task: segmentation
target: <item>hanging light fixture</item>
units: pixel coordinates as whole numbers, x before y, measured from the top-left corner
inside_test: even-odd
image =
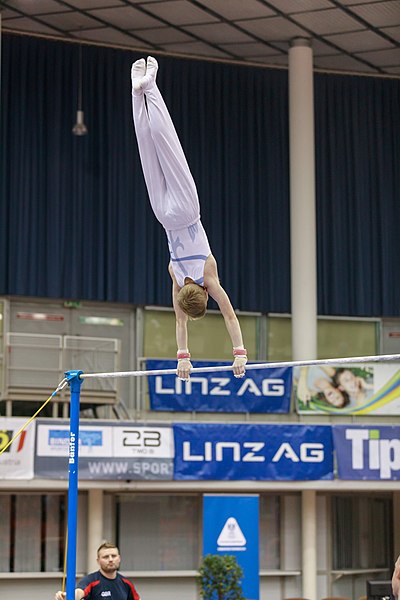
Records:
[[[88,130],[84,122],[84,113],[82,109],[82,95],[83,79],[82,56],[82,44],[79,48],[79,52],[78,87],[78,106],[76,118],[76,122],[72,129],[72,133],[77,136],[83,136],[87,134]]]

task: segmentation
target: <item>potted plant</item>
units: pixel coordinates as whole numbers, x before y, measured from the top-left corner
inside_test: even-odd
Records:
[[[243,571],[237,561],[235,556],[226,554],[224,555],[217,555],[209,554],[203,557],[199,570],[198,581],[201,597],[205,600],[245,600],[242,590],[241,581],[243,575]]]

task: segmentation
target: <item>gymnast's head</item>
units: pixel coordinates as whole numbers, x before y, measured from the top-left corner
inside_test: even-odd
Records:
[[[198,320],[205,316],[207,308],[208,294],[206,289],[202,286],[194,282],[187,277],[187,281],[177,294],[177,301],[179,306],[184,313],[192,320]]]

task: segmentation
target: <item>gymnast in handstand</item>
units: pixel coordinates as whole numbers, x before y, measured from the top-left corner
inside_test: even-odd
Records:
[[[166,231],[170,255],[169,271],[172,281],[173,305],[176,317],[177,364],[177,376],[184,380],[189,379],[192,366],[188,346],[187,321],[201,318],[206,314],[208,294],[216,301],[222,314],[233,345],[233,370],[235,377],[244,377],[247,353],[244,347],[240,325],[229,298],[219,281],[216,261],[211,252],[207,236],[200,219],[200,207],[195,184],[170,115],[156,83],[158,64],[155,58],[149,56],[146,62],[143,58],[133,63],[131,72],[133,116],[142,167],[151,205],[155,215]]]

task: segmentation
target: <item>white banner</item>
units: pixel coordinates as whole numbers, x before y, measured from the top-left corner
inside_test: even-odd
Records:
[[[297,367],[293,369],[293,385],[298,413],[319,413],[365,415],[400,415],[400,367],[399,363],[380,364],[376,363],[364,363],[356,364],[352,363],[348,365],[342,364],[305,367]]]
[[[126,457],[145,458],[150,456],[153,458],[165,458],[174,459],[174,453],[173,429],[170,427],[163,427],[165,428],[146,426],[126,425],[121,427],[117,426],[113,427],[114,453],[114,457]]]
[[[35,429],[36,423],[32,422],[0,456],[0,479],[5,479],[9,480],[16,479],[33,479],[34,451]],[[0,452],[14,436],[26,423],[28,419],[14,418],[0,418]]]
[[[171,480],[173,473],[174,441],[172,428],[168,426],[144,426],[129,422],[101,422],[87,424],[82,420],[79,429],[79,479],[122,479],[126,480],[149,479]],[[68,475],[69,422],[46,419],[39,419],[37,426],[35,468],[35,476],[41,477],[66,479]]]

